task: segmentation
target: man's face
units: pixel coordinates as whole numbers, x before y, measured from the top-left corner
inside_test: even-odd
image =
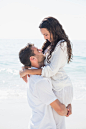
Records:
[[[43,63],[45,59],[45,57],[42,52],[42,50],[35,47],[35,46],[31,46],[33,47],[31,48],[34,52],[36,59],[37,57],[38,63]]]

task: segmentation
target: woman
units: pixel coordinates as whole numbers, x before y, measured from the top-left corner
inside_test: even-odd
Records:
[[[63,69],[63,68],[67,62],[68,64],[72,59],[72,50],[70,41],[67,36],[61,25],[58,20],[52,17],[48,17],[43,20],[39,26],[40,30],[44,37],[46,41],[43,46],[42,49],[43,53],[46,55],[45,66],[43,68],[39,69],[32,70],[30,69],[24,70],[24,72],[20,72],[20,76],[23,77],[27,74],[25,73],[31,74],[35,74],[40,75],[46,77],[50,77],[52,82],[53,88],[53,90],[59,101],[67,106],[69,104],[72,102],[73,94],[73,88],[71,82],[69,78]],[[55,113],[57,112],[53,111],[54,116],[56,123],[58,129],[65,129],[65,120],[64,116],[61,116]]]

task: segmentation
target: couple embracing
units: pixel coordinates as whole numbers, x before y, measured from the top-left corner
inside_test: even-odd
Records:
[[[44,37],[46,41],[43,45],[42,49],[39,49],[32,44],[28,43],[26,47],[22,48],[19,53],[19,58],[21,63],[24,65],[23,70],[20,71],[20,78],[21,76],[26,83],[27,81],[27,76],[30,75],[29,81],[29,85],[27,91],[27,96],[29,105],[32,109],[32,113],[31,118],[29,124],[29,129],[66,129],[65,124],[65,117],[68,117],[72,112],[72,108],[71,104],[73,97],[73,87],[70,79],[65,72],[63,68],[64,68],[65,64],[70,62],[72,59],[72,49],[70,41],[64,30],[58,20],[52,17],[48,17],[43,19],[43,20],[39,26],[40,30]]]

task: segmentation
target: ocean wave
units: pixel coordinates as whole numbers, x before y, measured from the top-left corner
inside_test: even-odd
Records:
[[[7,69],[5,68],[1,68],[0,71],[1,72],[5,74],[8,73],[10,73],[14,75],[19,75],[19,70],[16,70],[8,68]]]

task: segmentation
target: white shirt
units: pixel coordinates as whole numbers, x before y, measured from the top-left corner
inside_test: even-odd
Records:
[[[52,90],[51,80],[47,78],[41,77],[43,76],[35,75],[31,75],[29,79],[29,86],[27,92],[28,101],[29,105],[30,106],[32,110],[32,114],[29,125],[29,129],[56,129],[56,125],[53,115],[52,110],[52,106],[51,108],[50,104],[57,99],[55,95]]]
[[[63,89],[64,87],[68,86],[72,86],[72,84],[69,77],[67,75],[63,69],[63,68],[67,62],[68,55],[67,54],[67,44],[68,43],[64,42],[64,40],[60,40],[62,41],[59,41],[54,50],[52,53],[52,55],[50,59],[50,63],[47,63],[47,59],[46,58],[45,63],[46,67],[45,65],[42,69],[42,76],[45,77],[51,77],[51,81],[52,81],[53,88],[55,91],[59,91]],[[48,57],[48,54],[47,55]]]

